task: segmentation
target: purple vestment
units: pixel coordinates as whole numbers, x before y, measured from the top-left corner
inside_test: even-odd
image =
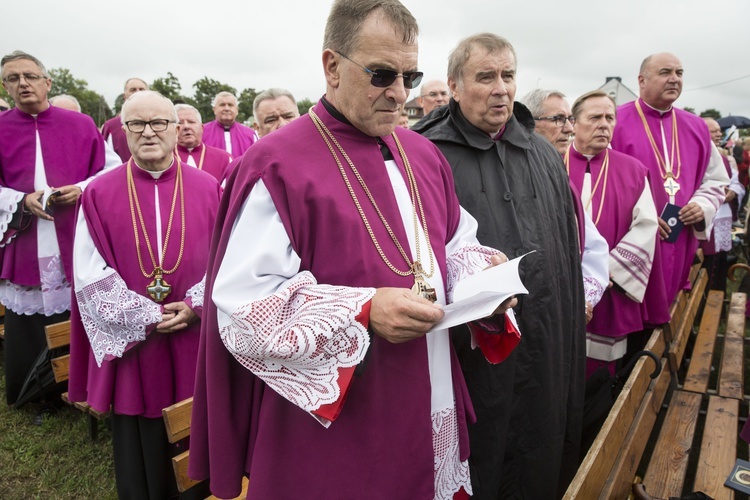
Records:
[[[162,409],[192,395],[199,338],[200,322],[174,333],[163,334],[153,331],[157,321],[147,325],[145,340],[137,343],[119,358],[106,358],[100,368],[96,363],[89,338],[81,322],[84,311],[80,292],[74,295],[71,313],[71,352],[69,396],[72,401],[86,401],[99,411],[108,411],[111,404],[116,414],[160,418]],[[146,289],[153,278],[146,278],[139,267],[128,197],[126,168],[125,164],[92,181],[81,199],[81,207],[93,243],[106,264],[121,277],[128,289],[149,299]],[[187,295],[204,277],[211,232],[218,208],[219,185],[211,176],[192,167],[182,165],[185,203],[185,246],[181,263],[175,272],[163,277],[173,288],[165,303],[185,300],[200,317],[200,304],[193,304]],[[154,193],[155,185],[159,192],[162,232],[166,233],[175,186],[176,164],[174,164],[155,181],[149,173],[133,165],[132,171],[141,209],[153,250],[157,253]],[[114,290],[107,279],[85,285],[97,291],[88,294],[89,300],[84,306],[99,309],[100,316],[110,322],[113,330],[122,330],[121,325],[138,312],[127,308],[125,304],[133,304]],[[165,268],[170,269],[178,260],[182,227],[179,194],[169,243],[164,262]],[[142,260],[148,273],[153,269],[142,233],[139,237]],[[84,284],[74,284],[78,290]]]
[[[227,176],[227,168],[233,157],[224,150],[201,143],[200,145],[195,148],[190,152],[187,148],[177,145],[177,151],[184,164],[188,161],[188,156],[192,156],[195,166],[210,174],[221,183]],[[201,158],[205,148],[205,154],[201,165]]]
[[[105,141],[109,141],[111,136],[112,147],[121,159],[123,163],[130,159],[131,155],[127,141],[127,135],[123,128],[121,117],[118,115],[109,120],[106,121],[102,127],[101,133],[105,140]]]
[[[373,335],[366,360],[360,366],[362,373],[354,376],[340,416],[327,428],[273,390],[235,360],[220,339],[216,307],[208,303],[204,312],[191,431],[190,477],[198,479],[210,478],[212,493],[225,498],[238,495],[242,474],[250,476],[249,498],[309,498],[313,496],[333,498],[432,498],[434,494],[434,454],[431,427],[431,392],[426,340],[422,338],[395,345]],[[230,175],[220,209],[209,258],[206,294],[211,297],[219,266],[232,265],[223,259],[235,220],[257,182],[261,180],[269,192],[296,254],[301,258],[300,270],[312,273],[318,283],[351,287],[411,287],[414,278],[398,276],[386,267],[371,240],[330,153],[309,116],[304,116],[254,145]],[[396,132],[409,158],[419,188],[436,263],[447,278],[445,243],[451,240],[461,217],[450,168],[435,146],[410,131]],[[408,241],[377,138],[367,136],[354,127],[334,119],[321,102],[314,109],[356,165],[399,241]],[[461,461],[468,457],[467,422],[475,418],[461,372],[451,347],[451,375],[457,415]],[[373,221],[372,228],[390,262],[404,262],[381,223]],[[406,172],[392,137],[382,137],[403,176]],[[361,204],[370,221],[380,220],[369,202]],[[352,187],[361,201],[368,198],[356,181]],[[296,147],[287,147],[292,138]]]
[[[238,122],[234,122],[230,127],[230,132],[232,147],[231,155],[235,158],[239,158],[256,140],[256,134],[252,129]],[[225,130],[223,125],[216,120],[204,124],[203,143],[220,149],[226,151],[225,136]]]
[[[693,201],[700,203],[706,214],[706,224],[710,226],[714,214],[723,200],[723,189],[716,183],[706,183],[704,177],[707,173],[712,152],[712,145],[706,124],[701,118],[677,108],[663,114],[650,107],[639,98],[639,102],[657,148],[662,156],[664,142],[670,152],[673,142],[673,115],[677,121],[679,148],[675,148],[673,171],[681,188],[675,196],[674,203],[681,207]],[[645,299],[646,319],[651,324],[660,323],[665,318],[669,318],[668,308],[682,288],[687,285],[687,278],[698,244],[693,228],[700,230],[698,225],[684,228],[675,243],[668,243],[660,240],[653,267],[661,267],[666,296],[660,305]],[[617,108],[617,126],[614,131],[611,143],[613,149],[637,158],[646,166],[649,172],[649,181],[658,215],[670,200],[664,186],[664,175],[648,137],[634,101]],[[652,273],[651,280],[658,279],[656,273]],[[709,214],[707,208],[712,209]]]
[[[599,232],[605,239],[610,249],[610,256],[625,267],[632,270],[631,277],[640,283],[637,287],[645,287],[650,273],[652,262],[650,257],[654,239],[650,241],[651,248],[639,247],[630,242],[622,246],[622,241],[631,229],[636,216],[634,210],[646,186],[647,171],[641,162],[634,158],[610,149],[606,181],[604,175],[599,182],[606,151],[601,152],[589,160],[575,149],[570,147],[568,164],[571,181],[579,191],[583,189],[584,179],[588,164],[590,169],[592,190],[596,186],[591,202],[591,215]],[[610,337],[618,337],[632,332],[639,331],[644,327],[640,303],[627,296],[622,289],[609,288],[594,309],[593,319],[587,324],[587,332]],[[658,227],[652,226],[652,238]]]
[[[0,115],[0,185],[24,193],[36,192],[34,185],[36,154],[36,130],[39,135],[47,182],[52,188],[75,184],[85,180],[100,171],[104,165],[104,143],[92,119],[87,115],[51,106],[35,118],[15,108]],[[18,234],[12,242],[0,250],[2,257],[1,279],[6,279],[15,285],[40,286],[40,276],[37,249],[37,218],[33,217],[30,227]],[[54,222],[63,265],[68,282],[72,279],[71,261],[75,221],[75,206],[55,205]]]

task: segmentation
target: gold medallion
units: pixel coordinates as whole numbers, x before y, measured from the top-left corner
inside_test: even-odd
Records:
[[[157,267],[154,271],[154,278],[147,288],[147,291],[154,301],[161,302],[171,293],[171,286],[163,278],[163,273],[162,269]]]

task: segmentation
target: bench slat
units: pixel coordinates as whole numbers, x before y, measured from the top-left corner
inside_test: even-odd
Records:
[[[689,295],[688,305],[685,311],[670,352],[674,353],[674,358],[676,362],[675,370],[679,369],[683,360],[688,339],[693,327],[697,313],[703,298],[703,293],[706,287],[708,279],[706,269],[701,269]]]
[[[59,383],[68,380],[69,376],[69,367],[70,355],[65,355],[52,359],[51,363],[52,365],[55,381]]]
[[[48,349],[52,349],[69,345],[70,343],[70,334],[71,324],[69,320],[62,322],[44,326]]]
[[[690,450],[691,450],[701,401],[701,395],[684,391],[675,391],[657,441],[643,481],[649,494],[656,497],[667,497],[681,494],[687,468]]]
[[[700,453],[693,491],[701,491],[716,500],[730,500],[734,498],[734,491],[724,486],[724,482],[729,475],[735,463],[737,439],[737,432],[739,412],[739,400],[710,396]]]
[[[683,389],[690,391],[705,394],[708,388],[714,347],[722,313],[724,293],[715,289],[709,292],[702,316],[699,331],[692,354]]]
[[[727,321],[723,353],[720,367],[719,386],[718,392],[720,396],[742,400],[744,396],[743,379],[743,338],[745,326],[745,311],[746,293],[734,293],[731,298],[729,315]]]
[[[184,438],[190,435],[191,417],[193,398],[191,397],[161,410],[165,424],[168,439],[170,443],[175,443]]]
[[[187,474],[188,470],[189,449],[172,458],[172,462],[179,492],[181,493],[200,482],[192,480]]]

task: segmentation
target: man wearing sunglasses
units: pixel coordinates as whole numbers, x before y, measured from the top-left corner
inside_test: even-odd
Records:
[[[103,168],[105,161],[104,142],[90,116],[50,106],[47,95],[51,87],[51,80],[44,66],[37,58],[18,50],[3,57],[0,66],[3,85],[13,99],[16,107],[0,115],[0,218],[1,236],[0,301],[6,306],[4,351],[5,355],[6,401],[10,406],[16,402],[24,380],[35,360],[46,346],[44,326],[66,320],[69,316],[72,273],[72,253],[76,203],[87,180]]]
[[[327,92],[308,114],[263,138],[246,151],[228,181],[209,262],[206,301],[191,431],[190,476],[198,480],[210,477],[212,492],[222,498],[238,496],[242,474],[250,476],[248,498],[466,498],[471,492],[465,423],[474,417],[445,327],[427,333],[441,319],[455,282],[504,259],[497,251],[478,245],[475,221],[458,206],[448,164],[433,143],[397,125],[402,106],[423,75],[418,70],[416,20],[398,0],[336,0],[325,30],[322,59]],[[475,341],[492,362],[502,362],[519,339],[504,311],[516,301],[510,298],[487,320],[472,326]]]
[[[546,139],[534,133],[535,119],[525,106],[515,101],[517,75],[516,52],[508,40],[491,33],[482,33],[462,40],[449,56],[448,83],[453,95],[449,105],[434,112],[413,129],[435,142],[452,166],[460,205],[477,218],[479,241],[514,257],[536,250],[521,261],[520,270],[530,294],[520,297],[517,310],[522,338],[517,349],[505,363],[486,367],[463,335],[453,338],[477,413],[477,423],[470,427],[472,477],[475,499],[514,498],[552,499],[561,496],[577,467],[583,400],[585,357],[585,306],[579,242],[585,241],[577,226],[574,204],[561,156]],[[539,470],[544,470],[545,479],[540,481]]]

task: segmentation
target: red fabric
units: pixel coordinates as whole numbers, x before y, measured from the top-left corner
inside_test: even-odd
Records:
[[[333,403],[322,405],[319,409],[312,412],[313,414],[326,419],[332,422],[336,420],[340,413],[346,399],[356,367],[338,368],[339,375],[338,380],[340,391],[340,397]],[[369,324],[369,317],[372,301],[370,300],[363,306],[362,310],[354,319],[368,329]]]
[[[750,153],[745,149],[742,154],[743,161],[738,164],[738,178],[742,185],[747,188],[749,183],[750,177],[748,174],[748,171],[750,167]]]
[[[483,323],[473,322],[468,325],[473,334],[478,345],[485,357],[490,363],[497,364],[505,360],[519,343],[521,336],[520,332],[506,314],[504,322],[504,329],[501,333],[499,329],[494,333]]]

